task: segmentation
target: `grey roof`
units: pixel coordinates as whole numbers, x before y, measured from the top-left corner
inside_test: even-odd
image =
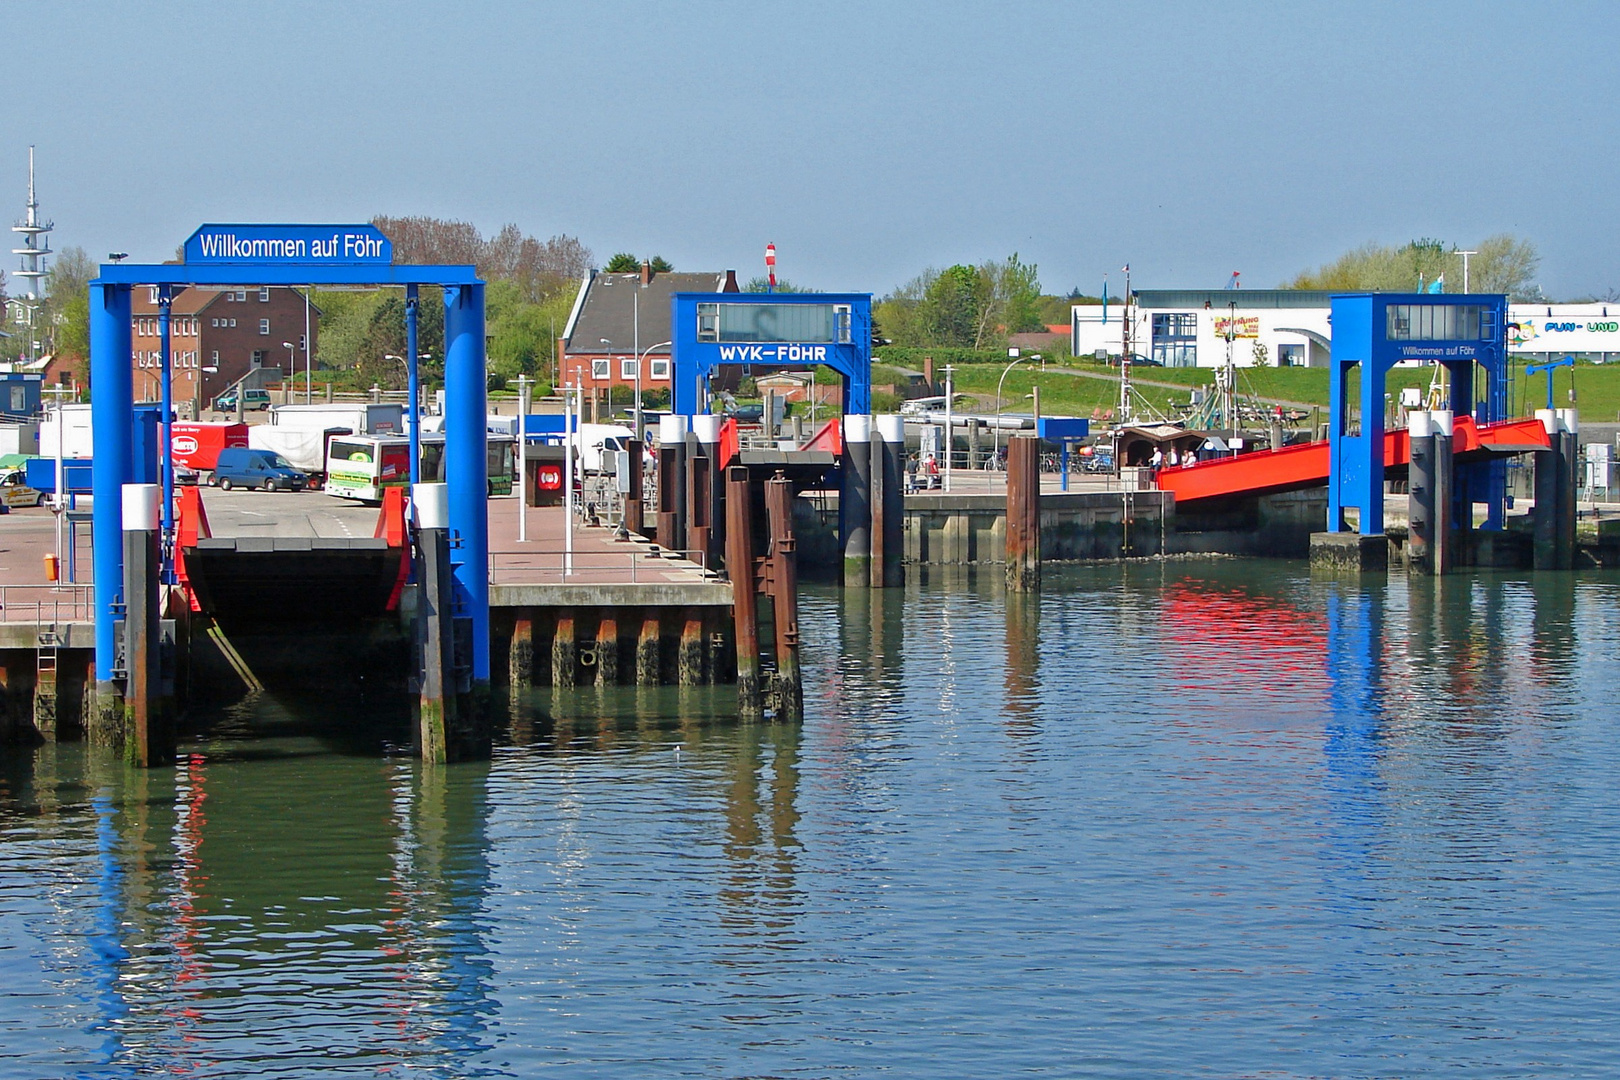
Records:
[[[1334,292],[1322,290],[1273,290],[1247,289],[1221,290],[1135,290],[1134,294],[1139,307],[1165,309],[1200,309],[1207,305],[1212,309],[1222,309],[1234,302],[1242,309],[1291,308],[1329,308]]]
[[[574,355],[629,354],[636,344],[639,314],[639,341],[642,349],[671,338],[671,295],[676,292],[718,292],[725,279],[724,273],[670,273],[655,274],[647,287],[641,287],[639,273],[599,273],[590,280],[572,335],[567,342],[567,353]],[[668,346],[650,351],[652,355],[669,354]],[[612,347],[602,345],[602,339],[607,339]]]

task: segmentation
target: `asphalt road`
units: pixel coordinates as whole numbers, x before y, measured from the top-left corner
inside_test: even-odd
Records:
[[[243,536],[317,537],[332,538],[373,537],[381,509],[332,496],[320,491],[288,492],[270,492],[235,490],[228,492],[204,486],[202,497],[211,532],[216,537]]]

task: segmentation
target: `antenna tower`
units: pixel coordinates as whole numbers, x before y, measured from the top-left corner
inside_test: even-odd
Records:
[[[23,246],[13,249],[13,254],[20,256],[21,267],[13,275],[26,281],[26,310],[30,341],[30,359],[37,359],[38,345],[35,336],[36,317],[42,295],[42,281],[47,272],[42,263],[43,258],[51,253],[48,237],[54,226],[52,222],[40,220],[34,178],[34,145],[29,147],[29,187],[25,218],[12,226],[12,231],[21,235]]]

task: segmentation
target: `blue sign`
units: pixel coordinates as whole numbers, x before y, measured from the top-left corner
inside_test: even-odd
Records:
[[[322,265],[391,264],[393,260],[391,241],[373,225],[204,224],[184,244],[185,264],[255,263],[262,264],[310,263]]]

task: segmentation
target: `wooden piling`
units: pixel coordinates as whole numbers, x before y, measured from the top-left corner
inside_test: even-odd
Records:
[[[647,686],[658,685],[660,681],[660,650],[661,632],[660,621],[656,613],[650,611],[644,615],[637,641],[636,658],[636,681],[638,685]]]
[[[512,690],[525,690],[533,686],[534,664],[533,619],[529,611],[524,611],[514,621],[509,657],[509,682]]]
[[[1007,484],[1006,574],[1007,587],[1015,592],[1038,589],[1040,581],[1040,544],[1039,439],[1027,436],[1014,436],[1008,439]]]
[[[768,579],[772,594],[777,668],[777,714],[779,719],[796,720],[802,717],[802,691],[799,662],[799,636],[797,618],[796,542],[792,524],[792,483],[779,473],[766,483],[766,505],[770,539]]]
[[[611,614],[605,614],[599,623],[596,641],[597,662],[596,667],[596,682],[598,686],[610,686],[617,685],[619,678],[618,620]]]
[[[127,763],[142,768],[172,761],[173,749],[161,681],[161,624],[159,620],[159,490],[157,485],[127,484],[123,486],[125,619],[124,624],[126,720],[124,754]]]
[[[683,614],[683,626],[679,646],[677,663],[678,667],[677,675],[679,685],[685,686],[700,685],[703,680],[703,626],[701,616],[695,608],[686,608]]]
[[[739,709],[746,714],[758,715],[762,705],[761,695],[756,583],[753,552],[750,478],[745,466],[733,466],[727,470],[726,514],[726,570],[732,586],[734,633],[737,662],[737,682]]]
[[[564,609],[558,613],[551,649],[551,683],[554,688],[575,687],[578,658],[574,612],[570,609]]]

